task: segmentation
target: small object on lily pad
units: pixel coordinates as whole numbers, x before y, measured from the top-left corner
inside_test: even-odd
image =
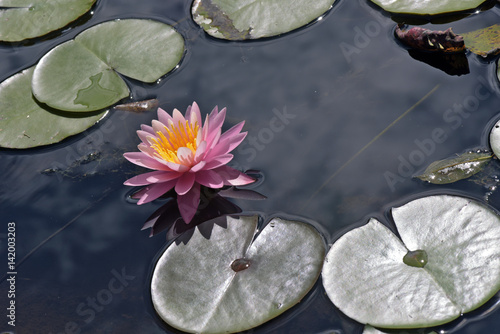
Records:
[[[462,34],[465,41],[466,46],[470,51],[483,57],[486,57],[496,55],[500,53],[500,24],[496,24],[491,26]]]
[[[477,8],[487,0],[436,0],[432,1],[398,0],[370,0],[388,12],[401,14],[416,15],[438,15],[464,11]]]
[[[229,40],[240,40],[255,39],[274,36],[289,32],[308,24],[321,16],[331,8],[335,0],[298,0],[292,1],[284,0],[194,0],[191,10],[194,21],[210,35],[217,38]]]
[[[59,110],[79,112],[87,112],[102,109],[112,105],[129,95],[129,90],[125,82],[117,73],[136,80],[153,83],[176,67],[184,54],[184,41],[181,35],[171,26],[161,22],[147,19],[121,19],[101,23],[82,32],[72,40],[62,43],[45,54],[36,66],[32,82],[32,92],[39,101]]]
[[[38,0],[0,0],[0,41],[9,42],[15,42],[42,36],[56,30],[64,27],[89,11],[97,0],[60,0],[56,1]]]
[[[325,244],[321,236],[314,227],[306,223],[278,218],[274,218],[258,233],[258,216],[244,216],[234,217],[228,216],[206,222],[198,226],[191,235],[187,233],[181,236],[164,251],[154,268],[151,284],[151,295],[154,308],[160,317],[170,326],[189,333],[232,333],[248,330],[276,317],[301,301],[315,283],[320,273],[325,253]]]
[[[90,113],[84,115],[57,111],[38,103],[34,98],[31,92],[31,84],[34,67],[30,67],[12,76],[0,83],[0,147],[16,149],[26,149],[56,143],[70,136],[83,132],[95,124],[105,116],[107,110]]]
[[[400,41],[411,48],[423,51],[442,53],[456,53],[465,52],[465,46],[463,37],[454,33],[450,27],[445,31],[435,31],[418,27],[414,27],[408,30],[402,30],[402,25],[398,25],[395,30],[395,34]]]
[[[447,159],[436,161],[430,164],[426,169],[422,175],[415,176],[420,179],[435,184],[446,184],[451,183],[468,178],[481,171],[490,161],[492,157],[492,153],[478,152],[468,152],[449,159]]]
[[[392,208],[392,216],[400,238],[373,217],[366,225],[351,230],[338,239],[327,254],[322,274],[324,287],[329,298],[344,314],[361,323],[383,328],[419,328],[437,326],[451,321],[483,305],[500,290],[500,218],[497,213],[477,201],[459,196],[443,195],[433,195],[414,200],[400,207]]]

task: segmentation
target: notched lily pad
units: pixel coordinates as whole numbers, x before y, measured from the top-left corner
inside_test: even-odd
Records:
[[[7,148],[25,149],[58,142],[69,136],[83,132],[104,117],[105,112],[96,112],[87,114],[61,113],[41,105],[36,101],[31,93],[31,83],[34,67],[32,67],[14,75],[0,83],[0,146]]]
[[[192,233],[184,234],[166,249],[159,259],[154,269],[151,285],[151,292],[154,308],[162,319],[171,326],[183,331],[193,333],[224,333],[244,331],[257,326],[277,316],[299,302],[317,281],[325,254],[325,246],[322,238],[312,226],[300,222],[275,218],[270,221],[254,239],[257,232],[258,216],[240,216],[239,218],[225,217],[203,223]]]
[[[92,111],[101,109],[109,106],[129,95],[128,87],[118,73],[122,74],[130,78],[146,82],[154,82],[177,66],[184,52],[184,39],[171,26],[157,21],[142,19],[127,19],[105,22],[88,29],[80,34],[75,39],[64,43],[49,51],[40,61],[36,67],[33,77],[32,87],[33,93],[38,100],[54,108],[69,111]]]
[[[426,169],[422,175],[415,176],[420,179],[435,184],[446,184],[455,182],[469,177],[481,171],[490,161],[492,157],[491,153],[486,153],[468,152],[453,158],[436,161],[430,164]]]
[[[56,1],[42,0],[0,0],[0,41],[11,42],[21,41],[27,39],[38,37],[63,27],[75,20],[90,10],[96,0],[60,0]]]
[[[462,34],[466,45],[468,49],[472,52],[481,56],[486,57],[499,54],[500,52],[500,25],[497,24],[492,26],[485,28]]]
[[[496,157],[500,159],[500,120],[496,122],[496,123],[491,130],[489,137],[490,145],[492,150]]]
[[[457,196],[439,195],[420,198],[392,210],[392,215],[401,240],[380,222],[373,218],[365,225],[350,231],[337,240],[327,254],[322,274],[324,287],[330,299],[343,313],[359,322],[382,328],[416,328],[436,326],[454,320],[462,314],[476,309],[485,303],[500,290],[500,217],[490,209],[473,200]]]
[[[255,39],[274,36],[288,32],[301,27],[315,20],[331,8],[335,0],[308,0],[294,1],[272,0],[195,0],[191,9],[194,21],[199,25],[210,35],[217,38],[232,40],[238,40]]]
[[[460,0],[462,1],[452,0],[426,1],[404,0],[370,0],[388,12],[401,14],[420,15],[435,15],[470,10],[478,7],[487,0]]]

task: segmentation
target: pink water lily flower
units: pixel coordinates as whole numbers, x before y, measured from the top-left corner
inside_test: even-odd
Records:
[[[226,107],[219,112],[216,106],[207,117],[203,126],[200,109],[194,101],[192,105],[188,107],[184,116],[175,108],[171,116],[159,107],[158,112],[158,120],[152,120],[152,126],[141,125],[141,129],[137,133],[142,142],[138,146],[140,152],[129,152],[124,154],[125,158],[134,164],[154,170],[134,177],[123,183],[129,186],[147,186],[138,192],[139,200],[138,205],[153,201],[173,188],[177,194],[178,206],[183,219],[187,224],[191,221],[197,210],[200,197],[200,186],[218,189],[224,186],[235,186],[244,185],[254,182],[254,178],[225,165],[232,160],[233,155],[229,153],[243,141],[247,133],[241,131],[245,122],[237,124],[223,134],[221,130],[226,114]]]

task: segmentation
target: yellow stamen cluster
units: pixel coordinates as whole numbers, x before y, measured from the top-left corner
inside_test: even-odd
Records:
[[[177,156],[177,152],[180,147],[185,147],[190,149],[195,155],[197,147],[196,140],[199,128],[198,124],[189,125],[187,119],[183,125],[180,120],[177,127],[173,126],[169,129],[166,125],[165,130],[169,136],[165,136],[163,132],[159,131],[156,132],[157,136],[158,137],[150,139],[155,143],[150,146],[155,150],[158,157],[166,161],[179,164],[180,162]]]

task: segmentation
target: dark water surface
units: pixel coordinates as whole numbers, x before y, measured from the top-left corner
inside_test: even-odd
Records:
[[[459,193],[481,200],[500,210],[500,195],[495,192],[488,197],[488,186],[467,181],[441,186],[426,184],[410,177],[431,163],[473,148],[488,148],[487,135],[500,109],[500,90],[494,63],[468,53],[469,75],[453,76],[414,58],[392,38],[396,22],[364,0],[340,0],[322,20],[310,26],[279,38],[247,43],[229,43],[208,38],[190,19],[188,1],[176,0],[163,1],[99,0],[90,19],[52,39],[38,41],[29,45],[0,45],[0,80],[34,64],[49,49],[95,24],[115,18],[150,18],[173,24],[186,40],[187,52],[179,68],[155,86],[129,81],[134,99],[158,98],[161,107],[170,112],[174,107],[183,110],[195,100],[206,114],[216,105],[228,108],[226,128],[245,119],[248,137],[235,153],[234,166],[243,169],[260,169],[265,177],[255,189],[269,197],[266,201],[235,201],[246,211],[258,211],[270,215],[281,212],[313,220],[321,227],[329,244],[353,226],[364,224],[371,215],[384,219],[390,207],[429,193]],[[135,133],[141,123],[150,123],[157,113],[139,114],[113,110],[102,123],[81,134],[55,145],[22,151],[1,150],[0,166],[3,176],[0,191],[2,229],[0,257],[6,259],[6,223],[16,222],[17,261],[69,223],[67,227],[37,249],[17,268],[16,293],[16,333],[114,333],[176,333],[158,320],[152,309],[148,289],[150,273],[155,257],[165,244],[164,234],[148,239],[149,231],[140,231],[143,222],[162,202],[137,206],[126,199],[131,189],[122,185],[124,180],[142,171],[122,158],[122,153],[135,150],[139,140]],[[362,333],[362,326],[344,316],[331,304],[319,282],[304,301],[278,318],[254,330],[259,333]],[[438,329],[448,333],[491,333],[500,326],[497,294],[486,306]],[[500,19],[500,6],[452,23],[426,26],[443,30],[451,25],[457,34],[494,24]],[[5,311],[7,282],[2,281],[1,309]],[[285,125],[274,131],[277,116]],[[43,173],[46,169],[58,167],[63,172]],[[379,137],[380,133],[403,114],[402,118]],[[451,112],[457,105],[465,108],[463,113]]]

